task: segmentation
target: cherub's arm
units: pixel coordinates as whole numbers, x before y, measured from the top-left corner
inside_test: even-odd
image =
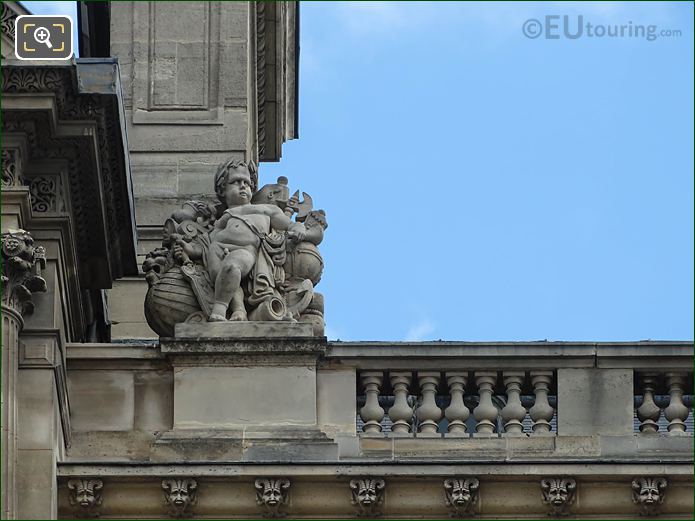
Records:
[[[288,236],[298,242],[304,239],[306,232],[305,226],[301,223],[292,222],[290,218],[278,207],[272,206],[269,211],[269,214],[271,222],[271,227],[278,230],[288,230]]]

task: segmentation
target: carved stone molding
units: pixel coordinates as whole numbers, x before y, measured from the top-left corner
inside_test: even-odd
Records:
[[[663,503],[665,498],[665,490],[668,484],[666,478],[651,476],[641,476],[633,479],[632,484],[632,498],[634,503],[640,506],[640,514],[643,516],[655,516],[659,514],[660,507]]]
[[[445,499],[447,505],[450,509],[450,517],[455,518],[461,518],[470,517],[474,515],[476,505],[478,501],[479,481],[476,477],[455,477],[444,480]]]
[[[66,210],[66,200],[62,180],[60,175],[37,175],[27,179],[29,186],[31,198],[32,211],[39,213],[64,213]]]
[[[68,481],[69,497],[69,502],[73,509],[76,517],[86,517],[91,518],[99,516],[98,508],[102,503],[103,499],[102,495],[103,483],[101,479],[95,478],[89,478],[87,479],[72,479]]]
[[[265,2],[254,2],[256,13],[256,73],[257,115],[257,132],[258,150],[259,158],[264,158],[266,145],[266,23],[265,16],[266,7]]]
[[[385,480],[381,478],[361,478],[351,480],[349,484],[352,494],[352,498],[351,502],[356,508],[358,517],[377,517],[382,515],[381,508],[384,502]]]
[[[2,149],[2,189],[22,186],[21,173],[18,163],[19,159],[17,150],[11,149]]]
[[[35,245],[32,235],[23,230],[17,230],[2,233],[2,285],[3,289],[2,296],[2,305],[23,316],[31,314],[35,308],[32,299],[32,293],[47,291],[46,282],[41,276],[41,269],[45,268],[46,260],[44,247]]]
[[[126,271],[135,269],[133,245],[129,241],[132,224],[131,205],[127,182],[127,160],[123,160],[122,140],[117,96],[80,93],[78,72],[72,67],[17,66],[2,67],[2,92],[4,96],[31,93],[49,94],[54,96],[58,120],[62,122],[78,122],[90,128],[82,134],[60,135],[55,133],[47,111],[30,108],[3,109],[3,133],[19,133],[26,137],[31,157],[37,159],[64,159],[68,161],[68,180],[56,187],[56,197],[49,197],[48,186],[54,179],[40,178],[30,186],[34,211],[61,212],[67,205],[65,198],[69,190],[80,259],[85,265],[99,258],[108,258],[109,270],[97,269],[90,273],[96,280],[83,282],[96,289],[109,286],[108,274],[117,279]]]
[[[9,7],[6,2],[2,2],[1,9],[2,7],[1,22],[2,33],[6,35],[9,39],[13,40],[15,36],[15,19],[17,18],[18,14],[13,11]]]
[[[569,477],[553,477],[540,479],[543,503],[550,506],[550,511],[548,515],[554,517],[560,517],[569,515],[569,507],[574,503],[576,488],[576,479]]]
[[[197,503],[197,493],[198,485],[196,480],[191,478],[184,479],[166,479],[162,480],[162,488],[164,492],[164,498],[171,517],[182,518],[190,515],[190,508]]]
[[[286,513],[279,511],[283,506],[288,504],[289,500],[289,491],[290,483],[289,479],[283,478],[259,478],[255,480],[256,496],[256,502],[258,506],[262,507],[264,517],[273,518],[278,518],[285,517]]]

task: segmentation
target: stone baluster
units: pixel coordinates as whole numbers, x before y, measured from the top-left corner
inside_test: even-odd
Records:
[[[656,389],[658,377],[657,373],[642,373],[640,376],[643,397],[643,401],[641,405],[637,410],[637,416],[641,423],[639,429],[642,434],[657,434],[659,429],[658,422],[662,410],[657,406],[654,400],[654,393]]]
[[[520,399],[521,391],[525,376],[524,371],[505,371],[503,374],[503,380],[506,388],[507,402],[501,413],[504,422],[505,436],[523,436],[523,420],[526,415],[526,410],[523,406]]]
[[[451,437],[468,437],[466,422],[470,415],[469,409],[464,405],[464,395],[468,380],[467,373],[463,372],[446,372],[446,380],[448,385],[451,398],[450,404],[445,410],[445,416],[448,421],[448,431],[446,436]]]
[[[388,413],[392,423],[392,433],[396,436],[410,435],[413,413],[413,409],[408,403],[409,388],[412,380],[412,374],[409,372],[392,372],[390,375],[390,380],[393,391],[395,397],[393,406],[389,409]]]
[[[532,371],[530,374],[535,397],[535,403],[529,410],[530,417],[533,421],[533,431],[532,435],[546,435],[551,434],[551,420],[554,414],[554,410],[550,405],[548,399],[548,395],[553,375],[552,371]]]
[[[686,428],[685,421],[688,416],[689,412],[688,408],[683,404],[683,396],[685,384],[685,373],[680,373],[670,372],[666,374],[666,381],[668,390],[670,397],[669,405],[664,410],[664,416],[669,421],[668,430],[669,434],[674,435],[680,435],[685,433]]]
[[[440,373],[436,372],[419,372],[418,376],[422,397],[422,403],[418,408],[416,413],[419,421],[419,431],[418,436],[425,437],[439,437],[438,428],[438,423],[442,416],[442,411],[436,404],[435,397],[440,378]]]
[[[498,413],[498,410],[492,402],[492,397],[497,377],[497,373],[488,371],[475,371],[475,378],[479,396],[479,401],[478,405],[473,411],[473,415],[477,422],[474,436],[481,437],[489,437],[494,436],[495,427]]]
[[[380,372],[365,372],[361,374],[362,384],[365,390],[366,400],[365,404],[360,410],[360,415],[364,423],[363,432],[369,435],[377,435],[381,433],[382,429],[381,423],[384,417],[385,411],[379,404],[378,399],[384,375]]]

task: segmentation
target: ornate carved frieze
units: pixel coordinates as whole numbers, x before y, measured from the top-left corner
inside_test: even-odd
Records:
[[[70,479],[67,484],[69,491],[69,504],[73,507],[75,516],[80,517],[94,518],[99,516],[98,510],[102,503],[103,499],[102,495],[103,483],[101,479],[95,478],[89,478],[85,479]]]
[[[32,313],[34,309],[34,304],[32,300],[32,293],[47,291],[46,282],[41,276],[41,269],[45,267],[46,258],[44,248],[35,244],[32,235],[22,229],[2,234],[2,301],[3,305],[22,315],[27,315]]]
[[[31,197],[32,211],[40,213],[62,213],[66,211],[66,200],[61,177],[58,175],[37,175],[28,179]]]
[[[665,498],[665,492],[667,485],[667,481],[664,477],[646,476],[641,476],[633,479],[632,484],[632,498],[634,503],[639,505],[641,515],[646,516],[655,516],[659,514],[660,507],[663,503]]]
[[[352,498],[351,502],[356,508],[358,517],[377,517],[382,515],[381,508],[384,502],[385,480],[381,478],[370,478],[352,479],[349,484],[352,494]]]
[[[31,155],[35,159],[59,158],[68,160],[70,193],[80,258],[84,260],[104,255],[109,257],[112,277],[123,276],[124,270],[123,259],[134,259],[134,245],[121,243],[122,238],[131,237],[127,231],[132,229],[130,202],[127,181],[126,160],[123,156],[117,97],[78,93],[74,68],[68,67],[10,66],[2,69],[2,94],[48,93],[54,95],[59,121],[79,121],[93,126],[94,132],[87,132],[82,136],[53,136],[53,125],[48,119],[47,112],[35,110],[3,110],[3,132],[20,132],[26,136]],[[41,188],[46,188],[45,179],[32,190],[33,205],[41,211],[61,211],[50,209],[60,207],[60,199],[47,200]],[[100,245],[94,237],[103,237]],[[104,228],[108,234],[104,238]]]
[[[169,513],[172,517],[179,518],[190,516],[190,508],[197,503],[197,495],[198,485],[196,480],[191,478],[183,479],[166,479],[162,480],[162,488],[164,492],[165,503],[168,507]]]
[[[576,479],[569,477],[553,477],[540,479],[543,503],[550,506],[549,516],[556,517],[565,516],[569,514],[569,507],[574,503],[576,488]]]
[[[450,510],[450,517],[455,518],[464,518],[474,515],[476,505],[478,501],[479,481],[476,477],[455,477],[444,480],[445,499],[446,503]]]
[[[256,496],[256,502],[263,510],[264,517],[273,518],[278,518],[285,517],[287,513],[281,512],[281,508],[289,503],[289,491],[290,483],[289,479],[283,478],[259,478],[255,480]]]

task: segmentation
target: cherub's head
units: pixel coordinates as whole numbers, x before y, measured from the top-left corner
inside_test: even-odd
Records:
[[[219,200],[228,206],[235,206],[249,203],[253,193],[256,170],[255,165],[251,162],[248,163],[232,159],[221,165],[215,175],[214,182],[216,194]]]

